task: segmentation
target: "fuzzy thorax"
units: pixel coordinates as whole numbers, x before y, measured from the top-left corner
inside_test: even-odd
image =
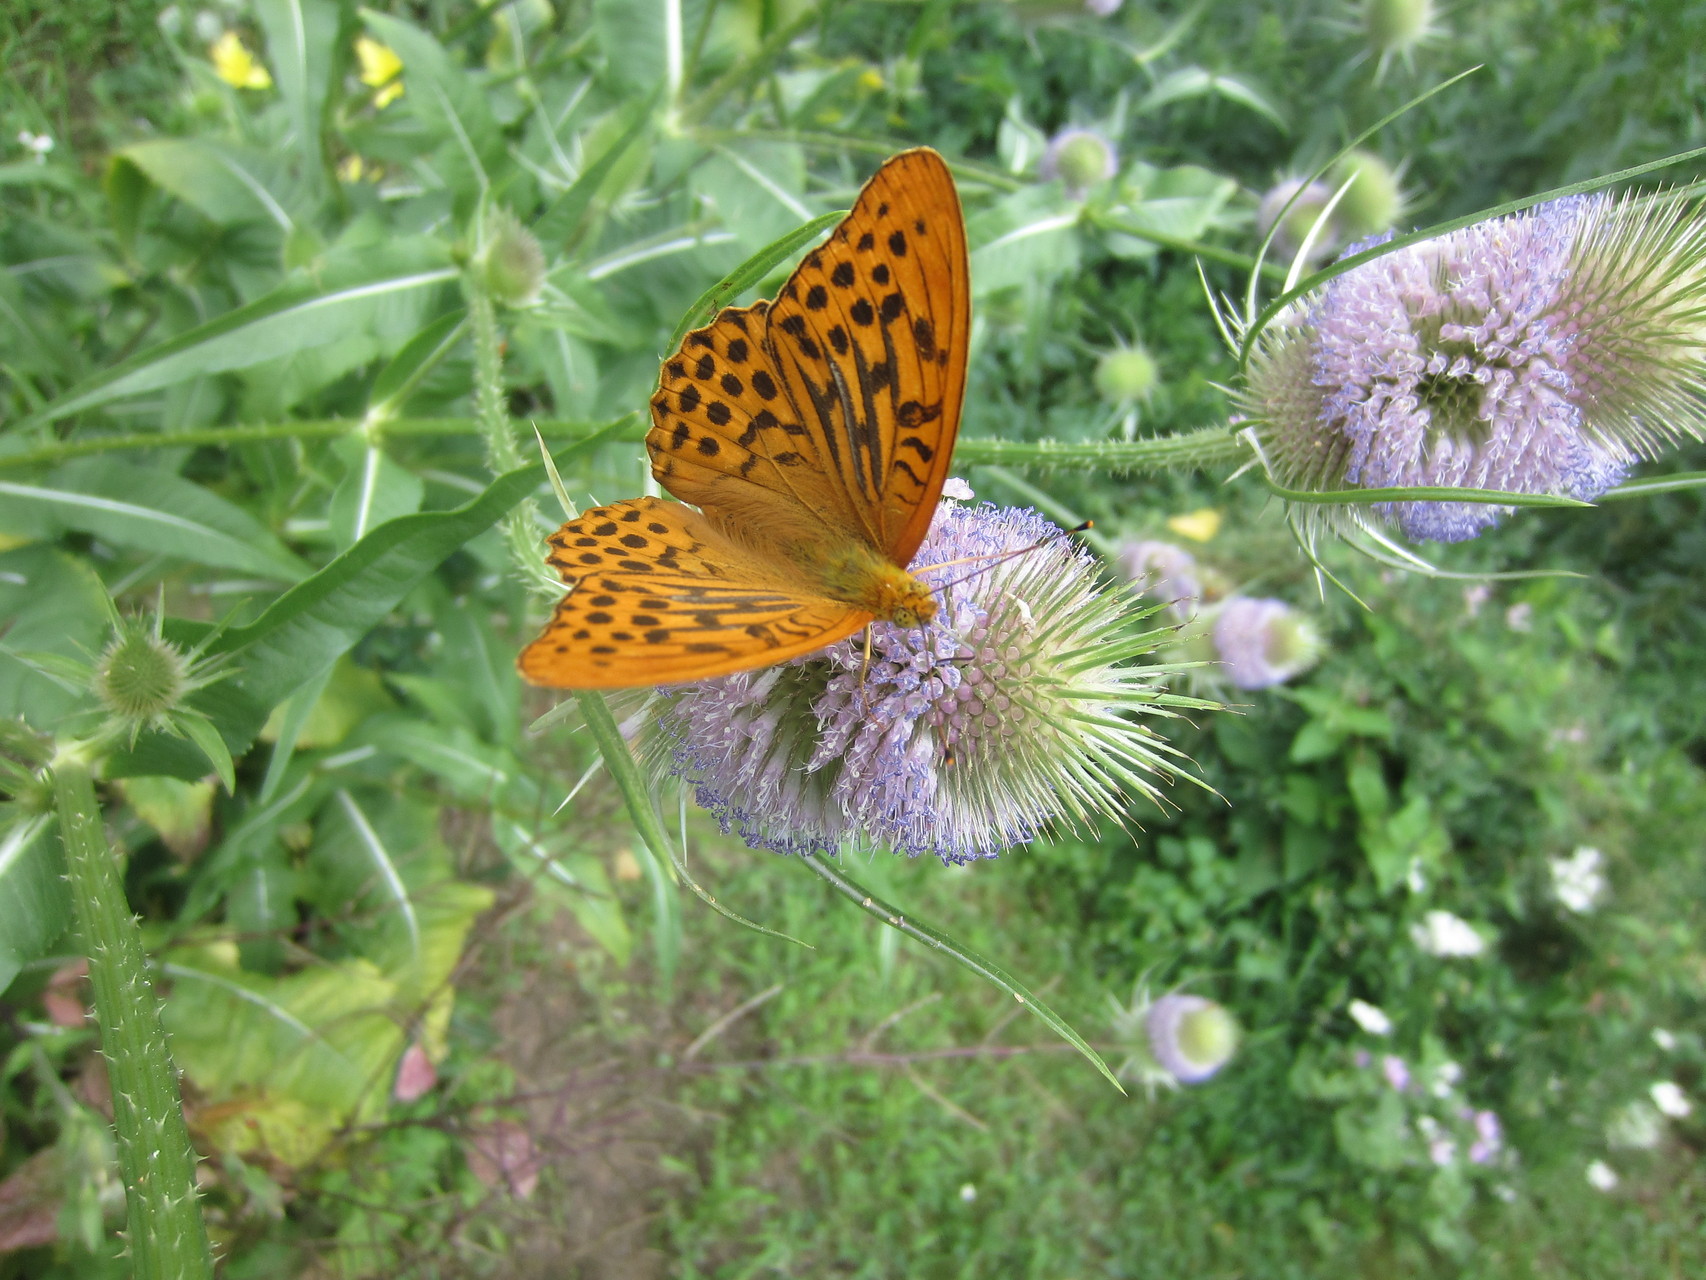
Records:
[[[863,545],[831,552],[819,561],[826,586],[833,597],[872,613],[876,618],[903,626],[917,626],[929,622],[937,613],[937,604],[929,587],[906,571]]]

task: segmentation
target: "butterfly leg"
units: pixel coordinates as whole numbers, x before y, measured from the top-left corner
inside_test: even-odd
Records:
[[[866,692],[867,684],[867,677],[873,663],[873,645],[874,641],[872,626],[868,624],[863,631],[863,657],[859,673],[858,683],[860,706],[860,717],[864,718],[870,711]]]

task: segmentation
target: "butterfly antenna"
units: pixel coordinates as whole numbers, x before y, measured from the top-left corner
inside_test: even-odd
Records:
[[[1044,548],[1059,540],[1090,530],[1093,526],[1093,521],[1087,520],[1070,529],[1057,530],[1029,545],[1009,552],[959,558],[923,567],[920,573],[956,565],[982,562],[981,567],[959,579],[937,585],[934,590],[943,591],[968,581],[1002,563]]]

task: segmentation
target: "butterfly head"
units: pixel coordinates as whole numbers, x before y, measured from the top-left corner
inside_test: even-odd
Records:
[[[903,627],[917,627],[929,622],[935,617],[938,607],[937,602],[928,586],[900,568],[891,566],[886,573],[879,574],[873,584],[872,611],[879,617]]]
[[[937,615],[937,599],[923,583],[898,565],[874,565],[863,573],[859,591],[851,592],[862,608],[869,609],[883,620],[898,626],[922,626]]]

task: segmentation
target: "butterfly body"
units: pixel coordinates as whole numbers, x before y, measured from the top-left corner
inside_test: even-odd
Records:
[[[879,619],[918,626],[937,612],[929,587],[907,570],[934,514],[957,434],[969,331],[969,287],[964,230],[951,177],[939,155],[919,149],[885,163],[826,243],[807,255],[773,301],[723,310],[663,363],[646,442],[654,476],[680,503],[642,497],[587,511],[551,536],[549,561],[571,586],[542,635],[523,651],[518,666],[532,683],[569,688],[609,688],[701,679],[782,661],[824,647]]]

